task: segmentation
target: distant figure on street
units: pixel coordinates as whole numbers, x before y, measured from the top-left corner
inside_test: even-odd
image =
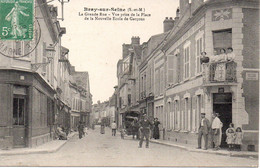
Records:
[[[148,118],[145,114],[144,119],[141,120],[139,124],[140,124],[140,130],[139,128],[141,135],[141,137],[139,143],[139,148],[142,148],[142,144],[145,136],[146,140],[146,148],[149,148],[149,139],[150,131],[150,127],[152,124],[148,119]]]
[[[213,119],[211,129],[212,127],[212,134],[214,146],[214,150],[219,150],[220,148],[220,142],[221,144],[220,136],[222,125],[222,123],[218,117],[218,114],[217,113],[213,113]]]
[[[57,131],[56,132],[59,140],[67,140],[67,138],[66,133],[62,130],[61,125],[58,125],[57,127]]]
[[[112,136],[116,136],[117,123],[116,125],[115,121],[111,124],[112,132]]]
[[[88,127],[84,126],[84,128],[83,132],[84,136],[88,135],[87,131],[88,129]],[[85,123],[84,124],[85,126]]]
[[[138,119],[136,118],[132,121],[131,125],[132,129],[132,135],[134,140],[136,136],[136,139],[139,139],[139,135],[138,131],[139,131],[138,123]]]
[[[80,120],[79,122],[78,129],[79,135],[79,139],[81,139],[84,133],[84,126],[82,122]]]
[[[159,123],[158,118],[155,118],[154,123],[154,129],[153,127],[154,131],[153,129],[153,135],[154,139],[159,139],[160,137],[159,131],[159,127],[160,121]]]
[[[208,135],[210,127],[210,123],[208,119],[206,118],[205,117],[205,113],[201,113],[201,117],[198,133],[199,133],[198,136],[198,148],[196,149],[201,149],[201,143],[202,137],[203,135],[205,145],[203,149],[206,150],[207,150],[208,144]]]
[[[105,123],[103,122],[101,122],[101,127],[100,132],[101,134],[105,134]]]

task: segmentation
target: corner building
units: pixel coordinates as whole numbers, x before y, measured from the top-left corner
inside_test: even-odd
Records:
[[[180,0],[180,17],[167,37],[166,42],[162,49],[164,53],[167,70],[164,74],[168,77],[165,89],[164,103],[165,107],[163,111],[165,117],[163,122],[166,123],[166,132],[165,139],[177,142],[196,145],[200,117],[200,113],[205,112],[207,117],[211,122],[213,111],[220,114],[220,119],[223,123],[222,134],[222,141],[221,146],[225,148],[225,131],[230,123],[234,123],[235,127],[241,127],[244,133],[242,150],[247,150],[258,151],[259,117],[259,26],[256,21],[259,21],[259,1],[239,0],[235,1],[229,0],[210,0],[206,1],[198,0]],[[218,65],[210,63],[204,64],[200,64],[200,52],[205,51],[210,58],[216,52],[215,56],[218,56],[221,48],[227,49],[232,46],[235,57],[233,62],[224,62],[224,68],[222,72],[224,80],[216,80],[217,75],[215,70]]]

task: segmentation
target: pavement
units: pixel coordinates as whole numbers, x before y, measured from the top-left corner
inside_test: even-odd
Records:
[[[226,149],[222,149],[217,151],[215,151],[211,149],[205,150],[201,149],[197,149],[193,146],[188,144],[184,144],[176,143],[172,141],[162,140],[157,140],[151,139],[150,142],[162,145],[164,145],[177,148],[191,152],[196,152],[210,154],[223,155],[233,157],[257,158],[258,158],[258,152],[240,151],[227,151]],[[70,134],[69,133],[68,140],[54,140],[34,148],[18,148],[7,150],[0,150],[0,156],[15,155],[33,154],[52,153],[56,152],[60,149],[67,143],[69,139],[79,134],[76,132],[74,132]],[[117,134],[120,135],[120,131],[117,131]],[[127,137],[132,137],[130,136],[129,136]]]
[[[254,158],[258,158],[258,152],[244,151],[229,151],[225,149],[222,149],[215,151],[212,149],[205,150],[201,149],[196,149],[196,147],[191,145],[176,143],[172,141],[162,140],[157,140],[151,139],[150,142],[159,144],[169,146],[178,148],[183,149],[190,152],[195,152],[211,154],[222,155],[224,155],[232,157],[243,157]]]
[[[178,143],[177,143],[173,141],[164,140],[160,139],[159,140],[151,139],[150,138],[150,142],[154,143],[168,146],[178,148],[191,152],[195,152],[211,154],[222,155],[233,157],[239,157],[254,158],[258,158],[258,152],[244,151],[229,151],[226,149],[221,149],[216,151],[212,149],[205,150],[201,149],[196,149],[196,146],[188,144]],[[130,135],[129,137],[131,137]]]
[[[98,127],[94,130],[88,130],[88,135],[81,139],[77,136],[70,138],[60,149],[55,152],[49,153],[43,153],[20,155],[0,156],[0,167],[15,166],[28,166],[33,167],[48,166],[57,166],[61,167],[66,166],[103,166],[144,166],[148,167],[161,166],[195,167],[202,166],[210,167],[214,166],[221,167],[231,166],[254,167],[258,167],[258,159],[254,158],[236,157],[232,157],[221,155],[193,152],[188,151],[180,148],[168,146],[156,143],[150,143],[149,148],[145,148],[145,144],[143,144],[143,148],[138,148],[139,140],[133,140],[131,136],[127,136],[122,140],[120,134],[112,137],[111,129],[106,128],[105,134],[100,134],[100,128]]]
[[[50,153],[56,152],[64,146],[68,141],[70,139],[78,134],[77,132],[73,132],[68,135],[68,140],[54,140],[46,143],[42,145],[37,146],[32,148],[17,148],[6,150],[0,150],[0,156],[17,155],[33,154],[37,154]]]

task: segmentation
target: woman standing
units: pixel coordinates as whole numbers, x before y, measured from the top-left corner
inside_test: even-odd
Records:
[[[101,124],[101,128],[100,132],[101,134],[105,134],[105,124],[102,120]]]
[[[159,127],[160,121],[159,123],[158,118],[155,118],[154,123],[154,131],[153,135],[154,139],[159,139],[160,135],[159,134]]]

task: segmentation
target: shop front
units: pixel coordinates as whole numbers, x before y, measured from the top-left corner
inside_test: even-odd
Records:
[[[12,70],[2,70],[0,73],[0,100],[1,98],[0,107],[0,149],[5,149],[17,147],[31,147],[39,145],[52,140],[52,136],[53,132],[52,129],[53,123],[52,121],[54,113],[53,109],[54,105],[53,97],[55,92],[38,74],[28,72]]]

